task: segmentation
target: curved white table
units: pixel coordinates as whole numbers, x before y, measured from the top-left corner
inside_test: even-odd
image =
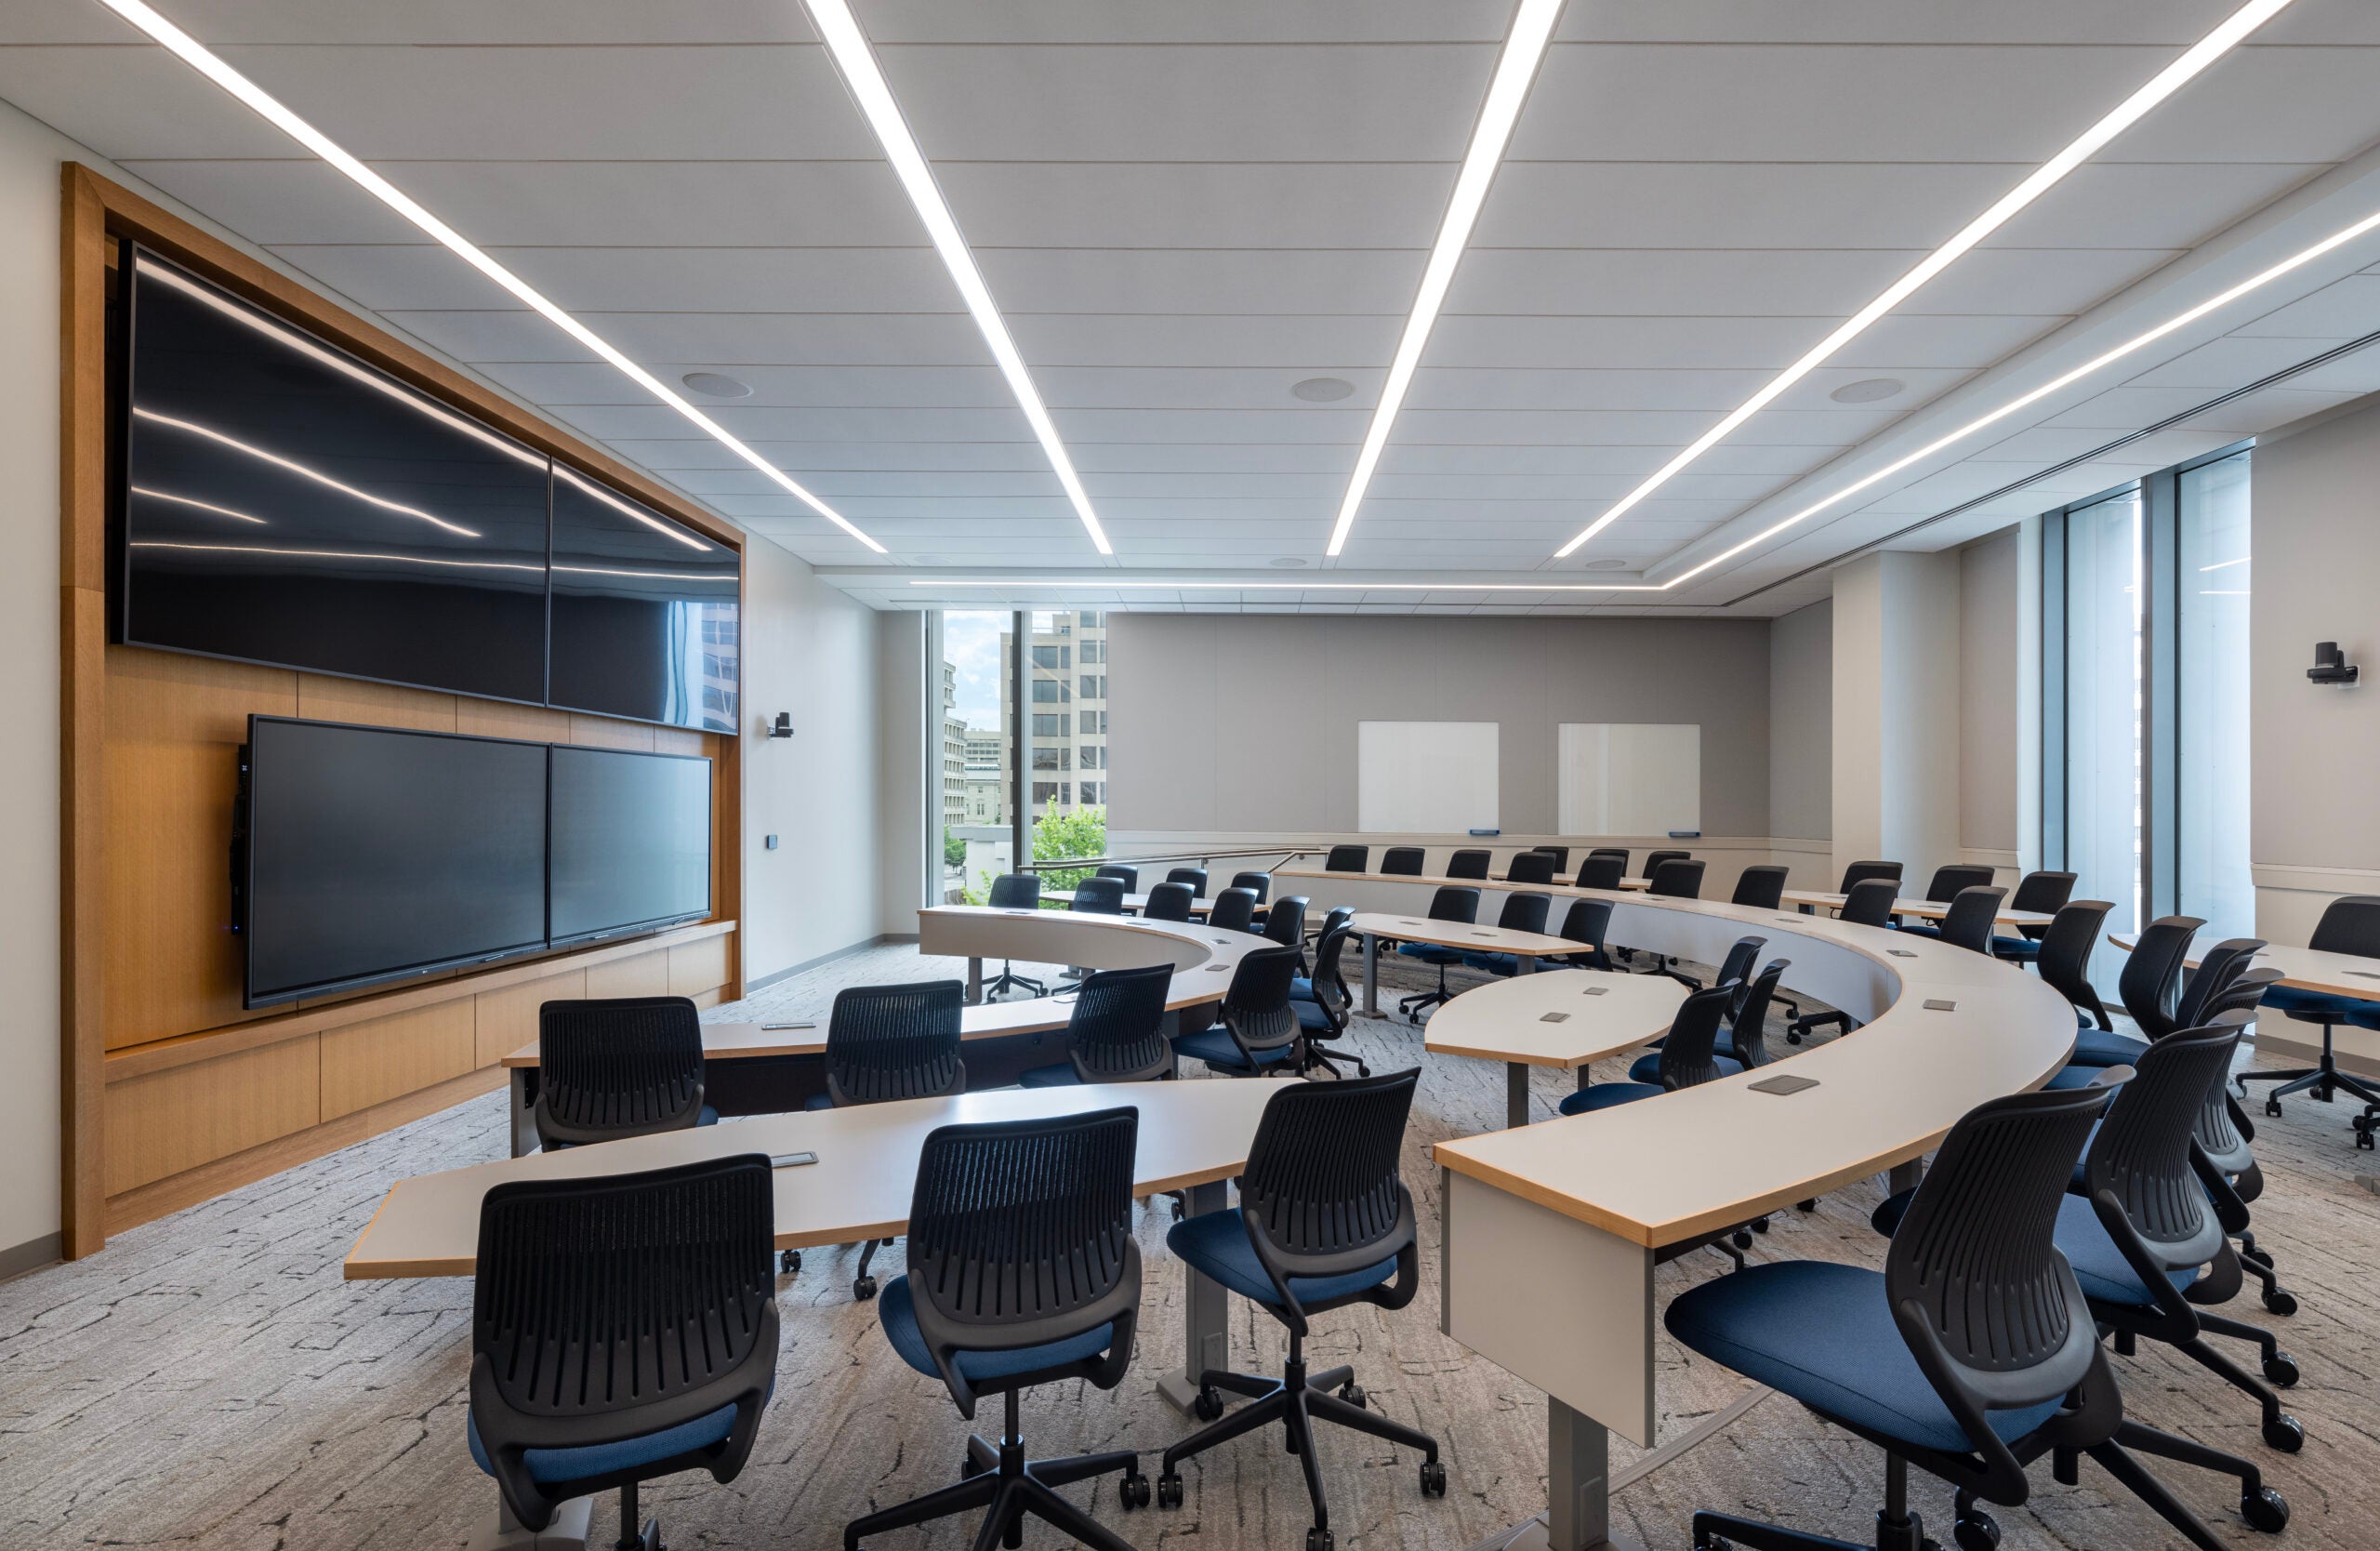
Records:
[[[1221,998],[1243,955],[1273,944],[1260,935],[1214,928],[1201,922],[1152,921],[1144,918],[1085,912],[933,905],[918,910],[921,954],[968,959],[967,1001],[974,1004],[982,1001],[982,961],[990,958],[1118,970],[1170,962],[1177,974],[1172,988],[1183,1005]]]
[[[1513,978],[1463,992],[1438,1009],[1425,1026],[1424,1048],[1434,1053],[1501,1061],[1507,1065],[1508,1126],[1527,1125],[1530,1067],[1540,1066],[1578,1070],[1582,1086],[1591,1063],[1646,1043],[1665,1032],[1689,990],[1669,976],[1589,970],[1557,970]]]
[[[1642,948],[1711,964],[1743,935],[1765,937],[1763,956],[1791,959],[1786,984],[1864,1020],[1858,1030],[1767,1067],[1625,1107],[1435,1144],[1442,1177],[1442,1326],[1448,1333],[1549,1394],[1550,1504],[1546,1520],[1515,1528],[1505,1543],[1580,1551],[1607,1543],[1607,1429],[1652,1444],[1656,1346],[1653,1271],[1658,1253],[1886,1170],[1913,1184],[1915,1164],[1969,1108],[1992,1098],[2039,1087],[2066,1064],[2077,1031],[2065,1000],[2030,973],[1943,943],[1798,913],[1613,893],[1612,937]],[[1419,910],[1439,881],[1331,873],[1339,888],[1314,890],[1316,906]],[[1790,1071],[1818,1084],[1787,1096],[1753,1092],[1753,1084]],[[1513,991],[1514,1020],[1469,1037],[1514,1040],[1527,1003]],[[1505,988],[1467,991],[1437,1014],[1443,1020],[1467,1001]],[[1576,887],[1527,885],[1528,892],[1587,897]]]

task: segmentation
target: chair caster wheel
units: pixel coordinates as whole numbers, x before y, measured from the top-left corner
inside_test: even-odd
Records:
[[[1723,1536],[1713,1535],[1699,1536],[1694,1543],[1696,1551],[1734,1551],[1732,1543]]]
[[[1327,1529],[1316,1527],[1309,1530],[1305,1543],[1306,1551],[1334,1551],[1335,1538],[1332,1532]]]
[[[1357,1066],[1358,1073],[1360,1078],[1368,1078],[1371,1074],[1368,1066],[1358,1061]]]
[[[2298,1302],[2294,1294],[2284,1290],[2275,1289],[2264,1293],[2262,1300],[2265,1307],[2272,1314],[2283,1317],[2294,1316],[2298,1310]]]
[[[2304,1432],[2301,1425],[2292,1416],[2284,1414],[2264,1425],[2262,1431],[2263,1440],[2267,1445],[2281,1452],[2294,1453],[2303,1449]]]
[[[1368,1395],[1360,1385],[1351,1381],[1340,1388],[1339,1398],[1350,1404],[1359,1408],[1368,1408]]]
[[[1753,1239],[1750,1229],[1739,1228],[1730,1235],[1730,1241],[1739,1251],[1752,1248]]]
[[[2262,1371],[2267,1381],[2277,1387],[2293,1387],[2300,1381],[2300,1369],[2287,1353],[2277,1353],[2263,1360]]]
[[[2260,1248],[2242,1248],[2240,1253],[2242,1258],[2255,1263],[2269,1270],[2274,1267],[2274,1261],[2269,1253]]]
[[[1118,1488],[1120,1506],[1126,1512],[1147,1506],[1151,1501],[1151,1485],[1145,1474],[1135,1471],[1127,1474],[1120,1478]]]
[[[1424,1496],[1444,1498],[1447,1492],[1447,1472],[1442,1462],[1435,1460],[1423,1461],[1420,1467],[1420,1487]]]
[[[2270,1487],[2262,1487],[2254,1491],[2243,1493],[2240,1505],[2242,1518],[2253,1529],[2268,1533],[2279,1533],[2289,1522],[2290,1511],[2284,1498]]]
[[[1805,1213],[1811,1213],[1815,1212],[1817,1203],[1815,1199],[1799,1201],[1795,1203],[1796,1211]]]
[[[1202,1385],[1194,1399],[1193,1410],[1194,1415],[1202,1422],[1212,1422],[1220,1418],[1223,1411],[1223,1404],[1220,1393],[1214,1387]]]
[[[780,1256],[780,1274],[787,1276],[798,1275],[801,1268],[802,1259],[800,1252],[797,1250],[783,1251]]]
[[[853,1297],[858,1301],[867,1301],[873,1299],[878,1292],[878,1280],[872,1274],[856,1278],[853,1284]]]
[[[1185,1207],[1183,1201],[1176,1200],[1171,1203],[1171,1211],[1172,1220],[1178,1224],[1185,1218]]]
[[[1167,1470],[1160,1475],[1157,1483],[1157,1500],[1159,1506],[1165,1509],[1178,1509],[1183,1505],[1184,1495],[1183,1477],[1176,1471]]]
[[[1752,1231],[1757,1234],[1766,1234],[1770,1229],[1770,1219],[1765,1215],[1753,1220],[1751,1226]]]
[[[2282,1107],[2277,1099],[2268,1099],[2265,1107],[2265,1112],[2268,1117],[2278,1118],[2282,1115]]]
[[[1983,1513],[1971,1513],[1957,1519],[1954,1524],[1953,1539],[1960,1551],[1996,1551],[2001,1543],[2001,1531],[1995,1520]]]

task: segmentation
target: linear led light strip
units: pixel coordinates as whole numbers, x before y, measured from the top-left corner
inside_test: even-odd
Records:
[[[1554,558],[1567,558],[1822,364],[1938,273],[2047,192],[2099,150],[2216,60],[2293,0],[2252,0],[2089,128],[1765,386],[1699,437],[1557,550]]]
[[[869,123],[1058,478],[1073,508],[1101,556],[1114,551],[1047,409],[965,240],[846,0],[803,0],[812,18],[863,115]]]
[[[649,372],[413,200],[141,0],[100,0],[103,5],[163,46],[310,150],[474,268],[737,455],[788,493],[879,555],[884,547]]]
[[[1394,425],[1561,9],[1563,0],[1522,0],[1499,60],[1437,236],[1427,261],[1417,298],[1397,347],[1327,547],[1328,557],[1341,555]]]

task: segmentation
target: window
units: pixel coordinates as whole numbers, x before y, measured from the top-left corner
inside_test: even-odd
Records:
[[[1067,736],[1069,717],[1067,713],[1036,713],[1032,718],[1032,736],[1036,738]]]
[[[1061,784],[1053,781],[1034,781],[1031,787],[1032,801],[1037,805],[1060,800]]]
[[[1033,663],[1036,669],[1064,669],[1070,667],[1070,647],[1064,645],[1037,645],[1033,649]]]
[[[1071,749],[1064,747],[1052,747],[1036,746],[1031,752],[1031,768],[1038,772],[1059,772],[1071,770]]]
[[[1041,704],[1070,703],[1071,697],[1068,685],[1063,680],[1037,679],[1031,683],[1031,698],[1034,703]]]
[[[2241,453],[2184,471],[2178,479],[2176,560],[2175,811],[2178,910],[2208,921],[2202,935],[2208,940],[2254,935],[2255,904],[2249,844],[2250,743],[2247,735],[2250,589],[2250,454]]]
[[[1010,662],[1014,649],[1012,613],[945,610],[939,616],[939,675],[928,684],[939,709],[941,743],[929,761],[940,788],[940,805],[941,900],[949,904],[987,898],[991,879],[1012,870],[1013,835],[1012,826],[1015,744]]]
[[[1103,801],[1102,793],[1104,789],[1101,783],[1086,781],[1080,784],[1081,801],[1086,805],[1099,805]]]
[[[1096,699],[1104,698],[1104,676],[1085,674],[1079,677],[1079,693],[1084,699]]]
[[[1104,745],[1082,745],[1078,750],[1079,768],[1088,769],[1104,768]]]
[[[1079,644],[1078,661],[1084,666],[1094,666],[1104,661],[1104,641],[1086,640]]]
[[[2107,931],[2137,931],[2143,920],[2144,684],[2143,623],[2145,548],[2142,497],[2134,491],[2066,514],[2066,859],[2077,877],[2074,897],[2113,901]]]

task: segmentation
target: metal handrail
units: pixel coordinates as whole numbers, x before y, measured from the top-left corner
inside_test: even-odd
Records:
[[[1217,858],[1238,858],[1253,856],[1278,856],[1275,866],[1285,865],[1300,856],[1325,849],[1319,846],[1289,848],[1272,846],[1248,849],[1222,849],[1157,855],[1102,856],[1035,860],[1021,864],[1020,870],[1037,872],[1090,868],[1111,864],[1139,866],[1170,863],[1207,863]]]

